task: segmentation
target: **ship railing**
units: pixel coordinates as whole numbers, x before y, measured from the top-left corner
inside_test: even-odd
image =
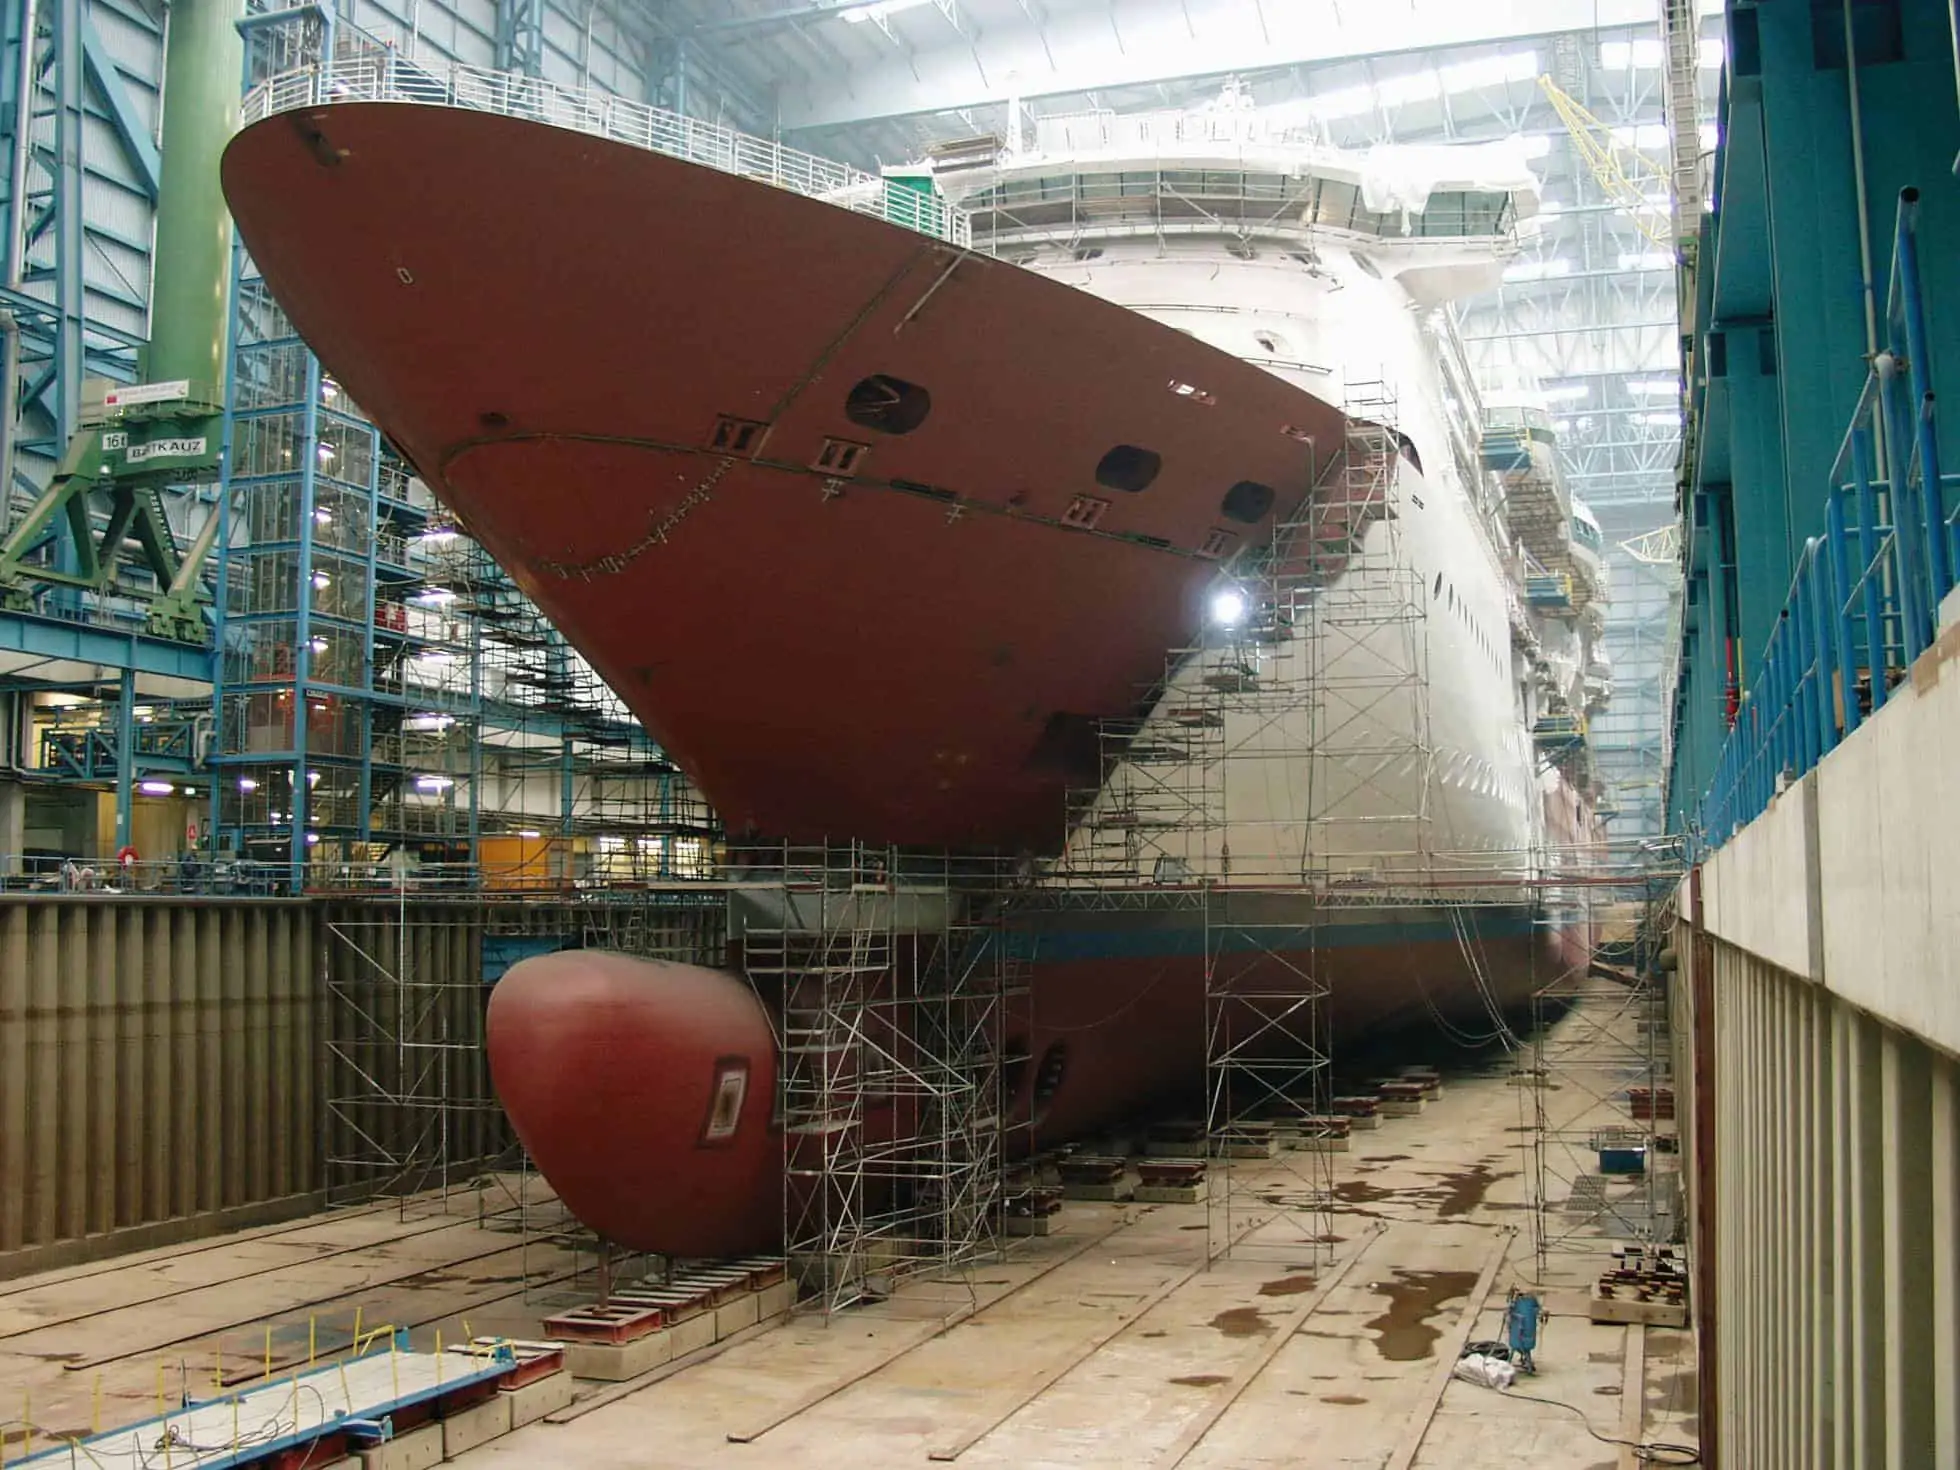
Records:
[[[964,248],[972,246],[970,215],[944,199],[878,175],[709,122],[594,89],[572,88],[522,74],[462,64],[426,65],[389,52],[345,56],[292,69],[260,81],[244,98],[241,125],[250,125],[276,113],[348,102],[383,102],[443,106],[519,118],[605,138],[777,187],[892,223]]]
[[[1724,713],[1729,728],[1697,811],[1700,842],[1718,847],[1878,713],[1938,635],[1939,614],[1960,565],[1960,512],[1948,512],[1948,485],[1958,478],[1940,473],[1934,390],[1917,258],[1917,190],[1908,188],[1900,194],[1889,299],[1883,324],[1888,346],[1873,362],[1832,470],[1824,502],[1824,532],[1808,539],[1795,565],[1789,595],[1746,692],[1729,689]]]

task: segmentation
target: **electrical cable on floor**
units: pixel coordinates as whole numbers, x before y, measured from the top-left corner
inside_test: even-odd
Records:
[[[1577,1416],[1590,1436],[1603,1444],[1631,1449],[1635,1459],[1642,1463],[1675,1466],[1690,1466],[1702,1464],[1699,1449],[1693,1446],[1661,1441],[1634,1441],[1606,1435],[1596,1430],[1584,1410],[1575,1405],[1557,1400],[1507,1389],[1500,1391],[1506,1399],[1518,1399],[1547,1405],[1565,1410]]]

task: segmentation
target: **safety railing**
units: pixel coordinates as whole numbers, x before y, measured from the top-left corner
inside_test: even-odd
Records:
[[[1960,550],[1954,517],[1946,511],[1948,477],[1940,472],[1934,397],[1917,251],[1917,189],[1900,193],[1883,350],[1876,354],[1832,472],[1823,535],[1809,539],[1797,566],[1788,600],[1734,720],[1700,811],[1701,842],[1716,847],[1763,811],[1783,786],[1801,777],[1878,710],[1935,635],[1939,604],[1952,587]]]
[[[719,125],[598,91],[565,87],[535,77],[460,64],[429,66],[394,54],[370,52],[307,65],[269,77],[252,88],[242,104],[244,126],[279,112],[347,102],[386,102],[446,106],[513,117],[614,140],[817,199],[963,247],[972,245],[967,213],[933,194]]]

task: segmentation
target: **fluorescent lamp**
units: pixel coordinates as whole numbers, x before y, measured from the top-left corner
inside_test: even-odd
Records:
[[[1379,80],[1376,84],[1376,92],[1382,106],[1393,106],[1433,99],[1440,95],[1443,88],[1438,74],[1432,70],[1424,70]]]
[[[248,793],[258,789],[258,782],[251,777],[241,777],[238,781],[238,790]]]
[[[930,3],[933,0],[875,0],[875,3],[868,3],[840,11],[840,18],[847,23],[859,24],[871,21],[882,21],[892,15]]]
[[[539,839],[542,835],[540,831],[529,829],[524,829],[519,831],[518,836],[522,839]]]
[[[1629,125],[1612,128],[1610,135],[1613,142],[1619,146],[1637,149],[1664,149],[1668,142],[1668,133],[1665,124],[1654,123],[1635,126]]]
[[[1571,273],[1573,266],[1571,261],[1561,258],[1544,260],[1531,260],[1515,262],[1504,270],[1503,279],[1508,282],[1527,281],[1562,277]]]
[[[1323,119],[1364,115],[1376,109],[1375,88],[1366,84],[1336,90],[1314,96],[1309,99],[1310,110]]]
[[[138,790],[144,794],[156,796],[167,796],[173,794],[175,788],[171,782],[158,780],[147,780],[139,783]]]
[[[1449,93],[1459,93],[1535,79],[1539,72],[1539,59],[1536,51],[1518,51],[1484,57],[1444,68],[1439,73],[1442,89]]]
[[[1600,47],[1600,67],[1606,70],[1646,69],[1660,67],[1664,56],[1662,44],[1657,38],[1646,37],[1630,41],[1615,41],[1603,42]]]

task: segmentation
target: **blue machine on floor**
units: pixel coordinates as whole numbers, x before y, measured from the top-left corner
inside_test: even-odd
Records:
[[[1520,1372],[1536,1374],[1532,1353],[1537,1343],[1542,1309],[1539,1299],[1534,1295],[1519,1292],[1514,1288],[1508,1297],[1505,1320],[1506,1341],[1511,1353],[1511,1360]]]

